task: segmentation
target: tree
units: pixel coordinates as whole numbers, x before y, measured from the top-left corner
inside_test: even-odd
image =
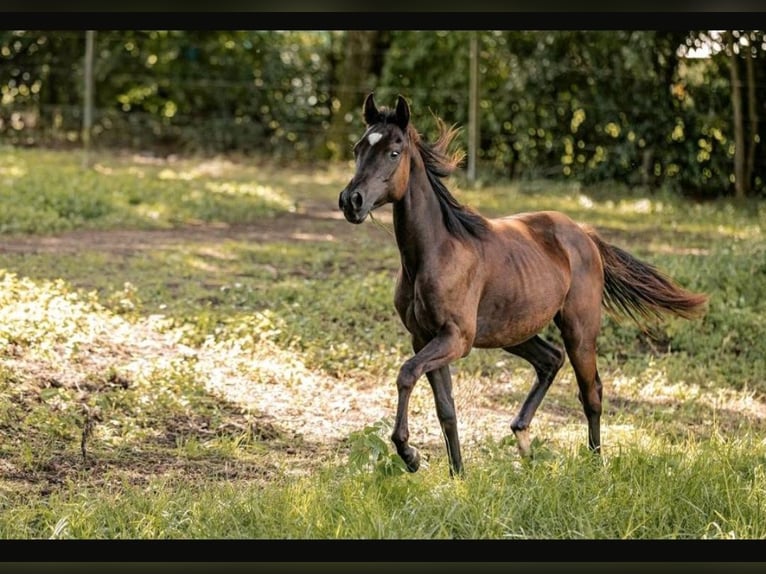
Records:
[[[764,114],[764,100],[766,96],[764,56],[766,52],[766,34],[761,31],[732,31],[720,32],[697,31],[690,39],[690,44],[697,48],[704,47],[711,53],[704,61],[707,69],[703,84],[704,90],[698,90],[697,117],[704,117],[701,112],[707,107],[711,118],[709,124],[719,124],[713,129],[722,131],[726,138],[721,138],[726,145],[720,154],[716,154],[716,161],[727,161],[727,190],[739,198],[763,192],[766,175],[766,163],[762,153],[758,153],[761,137],[762,124],[759,119]]]
[[[351,132],[349,128],[359,114],[363,97],[375,89],[387,41],[387,34],[381,31],[350,30],[336,38],[341,44],[341,57],[335,60],[336,82],[336,89],[331,101],[331,119],[324,152],[330,159],[340,159],[350,157]]]
[[[766,159],[759,146],[766,132],[760,119],[766,112],[766,33],[753,31],[731,31],[722,36],[706,31],[413,31],[221,31],[103,30],[95,37],[93,145],[147,149],[161,153],[259,153],[278,159],[347,159],[362,126],[359,108],[367,92],[375,91],[378,103],[390,105],[398,93],[404,95],[416,111],[419,128],[427,138],[435,126],[429,111],[466,129],[459,143],[467,148],[467,134],[475,127],[479,141],[475,162],[483,180],[494,177],[570,179],[586,183],[611,180],[654,188],[662,186],[697,195],[753,195],[766,189]],[[25,145],[81,143],[84,38],[82,32],[50,31],[0,31],[0,136],[6,142]],[[476,37],[479,78],[477,121],[469,128],[470,36]],[[688,48],[710,48],[707,57],[691,58]]]
[[[748,178],[746,173],[745,158],[746,153],[743,115],[742,110],[742,92],[737,51],[735,47],[736,41],[733,32],[728,32],[724,35],[726,52],[729,57],[729,68],[731,77],[733,124],[735,144],[734,162],[735,196],[741,198],[745,196],[748,190]]]

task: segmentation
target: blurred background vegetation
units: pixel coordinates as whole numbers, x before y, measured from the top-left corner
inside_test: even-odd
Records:
[[[477,174],[482,181],[547,178],[592,183],[609,180],[650,189],[662,188],[694,197],[764,196],[766,177],[766,154],[761,143],[766,113],[766,33],[758,31],[337,31],[97,31],[94,36],[93,65],[94,105],[89,145],[99,148],[133,149],[158,154],[217,154],[233,152],[302,161],[349,159],[352,141],[360,134],[362,97],[374,89],[378,104],[390,104],[399,92],[411,101],[419,129],[427,134],[434,124],[429,110],[450,122],[470,127],[470,41],[478,47],[475,63],[478,74],[476,137]],[[73,147],[83,144],[85,31],[0,31],[0,142],[20,146]]]

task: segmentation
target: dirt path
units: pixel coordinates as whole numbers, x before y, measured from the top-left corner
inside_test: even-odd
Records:
[[[215,243],[229,240],[254,242],[327,240],[337,237],[352,236],[352,226],[332,224],[343,219],[342,214],[328,211],[323,204],[313,209],[308,205],[303,205],[300,212],[284,213],[272,218],[264,218],[255,225],[228,225],[202,224],[164,230],[80,230],[42,236],[28,235],[4,236],[0,238],[0,252],[21,253],[73,253],[87,249],[122,254],[146,250],[165,249],[184,243]]]

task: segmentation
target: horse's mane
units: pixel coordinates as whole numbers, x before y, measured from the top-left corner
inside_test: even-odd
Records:
[[[445,225],[449,233],[461,239],[466,239],[470,237],[479,238],[483,237],[489,229],[487,220],[471,208],[460,203],[445,186],[442,179],[450,175],[458,167],[465,157],[465,153],[461,148],[450,152],[449,149],[455,138],[460,133],[460,129],[454,125],[448,126],[441,118],[434,116],[438,130],[438,138],[432,142],[425,142],[412,124],[408,125],[407,129],[410,140],[421,154],[428,180],[439,202]],[[386,121],[395,123],[395,112],[389,111],[384,116]]]
[[[455,170],[465,157],[465,152],[460,148],[450,153],[449,148],[454,139],[461,131],[455,126],[448,126],[440,118],[435,117],[439,133],[437,139],[432,143],[424,142],[420,137],[412,138],[421,154],[429,181],[439,201],[446,228],[452,235],[462,238],[470,236],[480,238],[487,232],[488,228],[486,219],[469,207],[462,204],[455,198],[443,183],[442,178],[447,177]]]

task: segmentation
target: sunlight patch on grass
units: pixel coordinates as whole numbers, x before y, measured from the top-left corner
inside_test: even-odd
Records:
[[[758,399],[754,391],[744,391],[726,388],[702,389],[699,384],[672,379],[664,368],[659,366],[652,366],[643,373],[641,377],[628,377],[617,373],[611,380],[615,394],[623,398],[632,399],[655,405],[675,405],[694,404],[705,407],[713,412],[720,410],[739,412],[748,418],[758,421],[766,421],[766,405]]]
[[[172,180],[189,181],[204,178],[214,178],[221,177],[237,170],[236,164],[223,158],[215,158],[200,162],[195,162],[191,160],[180,160],[173,158],[168,159],[137,155],[132,155],[127,166],[124,161],[117,161],[111,157],[105,162],[96,162],[93,167],[94,171],[106,176],[126,174],[140,178],[144,178],[153,173],[159,180]],[[174,166],[174,168],[164,166]]]
[[[224,249],[223,246],[209,246],[199,248],[188,254],[184,259],[184,263],[190,267],[214,276],[227,276],[231,273],[230,266],[238,261],[238,256],[232,253],[230,249]],[[242,288],[241,283],[235,282],[231,287],[238,288]]]
[[[214,193],[231,196],[252,196],[264,200],[289,212],[295,211],[295,204],[281,191],[271,186],[252,183],[226,182],[206,182],[205,189]]]
[[[2,146],[0,149],[0,176],[6,185],[12,185],[15,179],[23,178],[28,172],[28,166],[22,161],[21,161],[13,148]]]
[[[287,178],[287,182],[291,185],[329,186],[342,186],[346,184],[354,170],[353,164],[349,166],[344,164],[336,165],[332,164],[327,168],[320,171],[318,170],[305,173],[293,173]]]
[[[710,234],[727,237],[739,240],[754,240],[763,237],[763,222],[749,223],[733,217],[729,217],[727,221],[717,223],[710,221],[710,217],[686,217],[683,219],[673,223],[673,230],[678,232],[687,233]],[[720,219],[722,214],[727,215],[725,209],[713,214]]]
[[[648,214],[657,211],[662,211],[662,203],[658,202],[654,203],[646,198],[641,198],[641,199],[629,201],[620,201],[617,206],[616,209],[618,213],[629,213]]]
[[[318,370],[309,369],[295,352],[282,349],[269,338],[279,332],[278,320],[267,313],[255,314],[255,320],[237,325],[234,331],[224,330],[209,336],[197,349],[184,344],[185,328],[170,328],[168,320],[157,314],[130,320],[103,307],[94,297],[83,299],[62,281],[37,283],[6,272],[0,284],[0,342],[11,355],[4,358],[4,364],[23,380],[39,385],[83,390],[80,400],[88,400],[88,390],[95,381],[120,375],[142,394],[133,405],[137,410],[164,400],[186,409],[184,396],[177,393],[177,385],[162,382],[176,380],[199,381],[210,391],[289,431],[315,441],[339,440],[366,424],[392,412],[395,396],[386,385],[371,385],[362,393],[358,392],[359,378],[341,381]],[[114,442],[120,421],[107,421],[98,427],[101,438]],[[69,397],[59,411],[74,406]],[[57,401],[55,393],[51,392],[49,403]]]
[[[8,166],[0,165],[0,177],[5,178],[5,183],[8,184],[13,183],[8,179],[13,178],[20,178],[27,174],[27,170],[20,166],[16,165],[12,165]]]
[[[595,204],[591,198],[581,193],[578,197],[578,201],[579,205],[585,209],[592,209]]]
[[[77,295],[67,292],[65,284],[62,280],[41,283],[40,287],[27,278],[18,278],[15,274],[5,272],[0,283],[0,342],[4,345],[21,345],[32,348],[39,354],[40,358],[54,359],[71,357],[78,348],[92,340],[92,333],[108,331],[116,327],[110,320],[105,321],[95,312],[100,306],[93,300],[81,300]]]
[[[142,204],[135,207],[135,211],[138,216],[158,223],[165,222],[170,214],[168,206],[156,203],[152,204],[146,203],[148,204]]]
[[[757,239],[762,237],[762,227],[759,225],[718,225],[717,230],[720,234],[729,236],[733,238],[742,239]]]
[[[645,400],[659,402],[669,402],[695,400],[701,396],[699,384],[687,384],[682,381],[676,382],[671,382],[668,378],[667,374],[663,369],[657,368],[650,368],[643,377],[644,383],[638,387],[637,397]],[[615,386],[620,388],[620,377],[615,382]]]
[[[151,315],[135,324],[105,309],[92,294],[87,300],[70,291],[63,281],[36,283],[26,278],[17,278],[14,274],[6,273],[0,283],[0,344],[11,353],[5,360],[6,364],[32,380],[54,381],[55,385],[77,388],[95,377],[102,377],[112,369],[118,368],[138,376],[156,368],[185,349],[176,342],[177,336],[173,333],[161,333],[166,320],[160,315]]]
[[[236,166],[231,161],[220,158],[215,158],[210,160],[204,161],[191,166],[187,166],[188,161],[181,162],[186,169],[174,169],[167,167],[161,169],[157,175],[158,179],[169,180],[176,180],[189,181],[201,178],[220,177],[234,170]]]
[[[677,255],[706,256],[712,252],[709,248],[687,247],[673,245],[665,242],[659,243],[652,241],[650,248],[652,252],[663,254]]]

